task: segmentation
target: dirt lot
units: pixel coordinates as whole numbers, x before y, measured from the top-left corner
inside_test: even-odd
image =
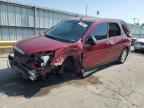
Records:
[[[79,79],[67,78],[65,76],[61,77],[54,77],[37,82],[34,83],[20,80],[16,74],[13,70],[7,68],[5,55],[0,55],[0,108],[144,108],[144,53],[135,53],[132,51],[129,56],[125,64],[120,65],[112,64],[104,68],[90,76],[82,80]]]

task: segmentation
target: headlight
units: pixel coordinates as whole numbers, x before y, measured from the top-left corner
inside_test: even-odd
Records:
[[[37,53],[32,56],[32,60],[41,66],[45,66],[50,60],[54,55],[54,53],[52,52],[44,52],[40,53]]]
[[[50,56],[41,56],[41,60],[43,61],[41,64],[41,66],[44,65],[44,67],[49,60],[50,58]]]

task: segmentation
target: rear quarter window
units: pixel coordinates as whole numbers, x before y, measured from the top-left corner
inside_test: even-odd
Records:
[[[130,34],[130,30],[127,24],[126,23],[122,23],[122,27],[124,32],[126,33],[124,34],[128,34],[126,35]]]

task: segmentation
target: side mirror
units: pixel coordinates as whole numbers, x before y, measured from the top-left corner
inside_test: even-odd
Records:
[[[88,39],[88,44],[93,45],[97,44],[96,43],[96,38],[94,36],[90,36]]]

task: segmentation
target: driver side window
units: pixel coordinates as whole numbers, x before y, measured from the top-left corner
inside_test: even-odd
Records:
[[[98,40],[106,39],[108,34],[108,24],[104,23],[100,24],[98,24],[93,30],[90,34],[90,35],[95,37],[97,41]]]
[[[92,31],[90,34],[90,36],[93,36],[97,39],[95,40],[99,40],[106,39],[108,35],[108,24],[106,23],[102,23],[97,25],[96,26]],[[86,45],[87,43],[87,41],[89,37],[88,36],[86,40],[85,43]]]

